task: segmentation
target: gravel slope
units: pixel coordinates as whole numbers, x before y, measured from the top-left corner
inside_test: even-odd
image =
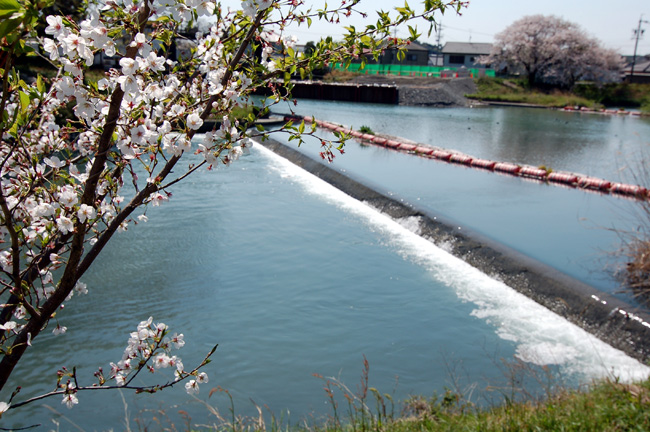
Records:
[[[472,103],[464,95],[474,93],[478,90],[472,78],[456,78],[452,79],[442,78],[430,78],[395,76],[373,75],[363,75],[354,78],[352,82],[362,84],[375,84],[396,85],[399,89],[399,105],[405,105],[451,107],[454,106],[468,106]]]

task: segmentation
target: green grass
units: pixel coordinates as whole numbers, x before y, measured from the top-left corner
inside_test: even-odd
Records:
[[[361,384],[354,393],[347,387],[333,378],[323,378],[327,402],[332,408],[331,414],[324,419],[306,420],[294,425],[287,425],[273,418],[269,425],[257,417],[248,419],[235,416],[230,419],[223,418],[210,429],[199,429],[239,432],[290,432],[451,432],[474,431],[496,432],[541,431],[650,431],[650,380],[634,384],[624,384],[610,380],[599,381],[586,390],[554,389],[551,395],[542,400],[526,400],[516,403],[507,397],[504,404],[495,407],[481,408],[466,400],[460,395],[451,391],[433,398],[414,397],[404,402],[400,409],[390,396],[367,386],[367,368],[361,378]]]
[[[544,402],[528,402],[504,405],[496,408],[481,410],[466,407],[459,409],[458,404],[445,407],[440,401],[431,401],[415,416],[397,421],[386,430],[399,432],[432,431],[593,431],[645,431],[650,430],[650,385],[648,381],[634,385],[625,385],[609,381],[605,381],[595,385],[589,392],[572,391],[564,390]]]
[[[571,91],[555,89],[528,89],[525,81],[520,79],[490,78],[486,77],[476,80],[478,91],[466,97],[486,101],[533,104],[542,106],[560,108],[567,106],[576,106],[597,109],[605,106],[617,108],[640,108],[645,112],[650,112],[650,84],[632,84],[622,83],[599,86],[595,84],[585,82],[577,83]]]
[[[466,95],[468,98],[486,101],[530,104],[550,107],[561,108],[567,106],[576,106],[592,108],[599,108],[598,102],[566,91],[561,91],[556,89],[549,91],[544,91],[536,89],[527,89],[521,80],[484,77],[476,80],[478,90],[475,94]]]
[[[626,83],[610,84],[602,86],[596,86],[594,83],[582,82],[576,84],[574,90],[575,94],[594,100],[609,107],[618,107],[637,108],[646,106],[650,106],[650,84],[632,84]]]

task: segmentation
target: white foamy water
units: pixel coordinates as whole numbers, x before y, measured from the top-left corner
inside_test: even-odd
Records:
[[[396,221],[346,194],[260,145],[254,147],[272,161],[272,167],[284,178],[290,178],[303,186],[306,191],[360,219],[378,234],[384,243],[402,257],[410,260],[425,269],[436,279],[452,289],[460,299],[475,305],[472,315],[484,320],[494,327],[496,334],[502,339],[513,342],[517,346],[516,355],[520,360],[538,365],[558,365],[564,373],[573,375],[583,380],[608,377],[617,378],[623,381],[641,380],[650,376],[650,368],[604,342],[499,281],[478,270],[417,234],[418,226],[416,217]]]

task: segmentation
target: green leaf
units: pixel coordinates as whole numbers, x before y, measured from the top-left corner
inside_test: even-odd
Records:
[[[21,24],[21,19],[7,19],[0,22],[0,39],[7,37],[9,44],[18,37],[20,37],[20,33],[15,31]],[[13,38],[8,37],[13,34]]]
[[[28,110],[30,102],[30,96],[26,93],[20,90],[19,95],[20,102],[21,108],[21,113],[23,114]]]
[[[18,123],[17,121],[13,123],[13,124],[9,131],[10,135],[14,137],[16,137],[18,134]]]
[[[20,4],[15,0],[0,0],[0,18],[6,17],[11,15],[17,12],[21,9]]]
[[[413,28],[413,27],[409,25],[408,27],[410,35],[410,39],[413,41],[417,39],[417,38],[421,35],[417,33],[417,28]]]

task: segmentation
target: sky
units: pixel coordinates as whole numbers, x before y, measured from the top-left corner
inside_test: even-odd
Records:
[[[640,17],[646,21],[650,21],[650,0],[505,0],[470,0],[468,7],[462,11],[462,16],[457,16],[454,11],[449,11],[443,16],[438,14],[442,27],[442,45],[446,42],[494,42],[494,36],[520,18],[533,14],[554,15],[579,25],[589,36],[597,38],[607,48],[611,48],[624,55],[631,55],[634,51],[634,35],[633,30],[637,29]],[[350,23],[359,28],[376,21],[374,11],[380,9],[387,11],[403,5],[403,0],[362,0],[358,8],[371,13],[365,21],[359,17],[352,17]],[[329,35],[336,39],[343,34],[340,26],[328,26],[314,21],[311,28],[302,27],[292,30],[302,44]],[[638,55],[650,54],[650,22],[643,22],[642,27],[645,31],[645,36],[638,43]],[[427,39],[426,34],[428,28],[424,25],[418,25],[418,30],[424,34],[420,41],[435,43],[435,34]],[[317,7],[321,7],[325,0],[305,0]],[[414,0],[408,3],[414,10],[419,3]],[[405,37],[409,34],[405,31],[398,31],[397,35]],[[337,0],[329,0],[330,7],[335,4]]]

